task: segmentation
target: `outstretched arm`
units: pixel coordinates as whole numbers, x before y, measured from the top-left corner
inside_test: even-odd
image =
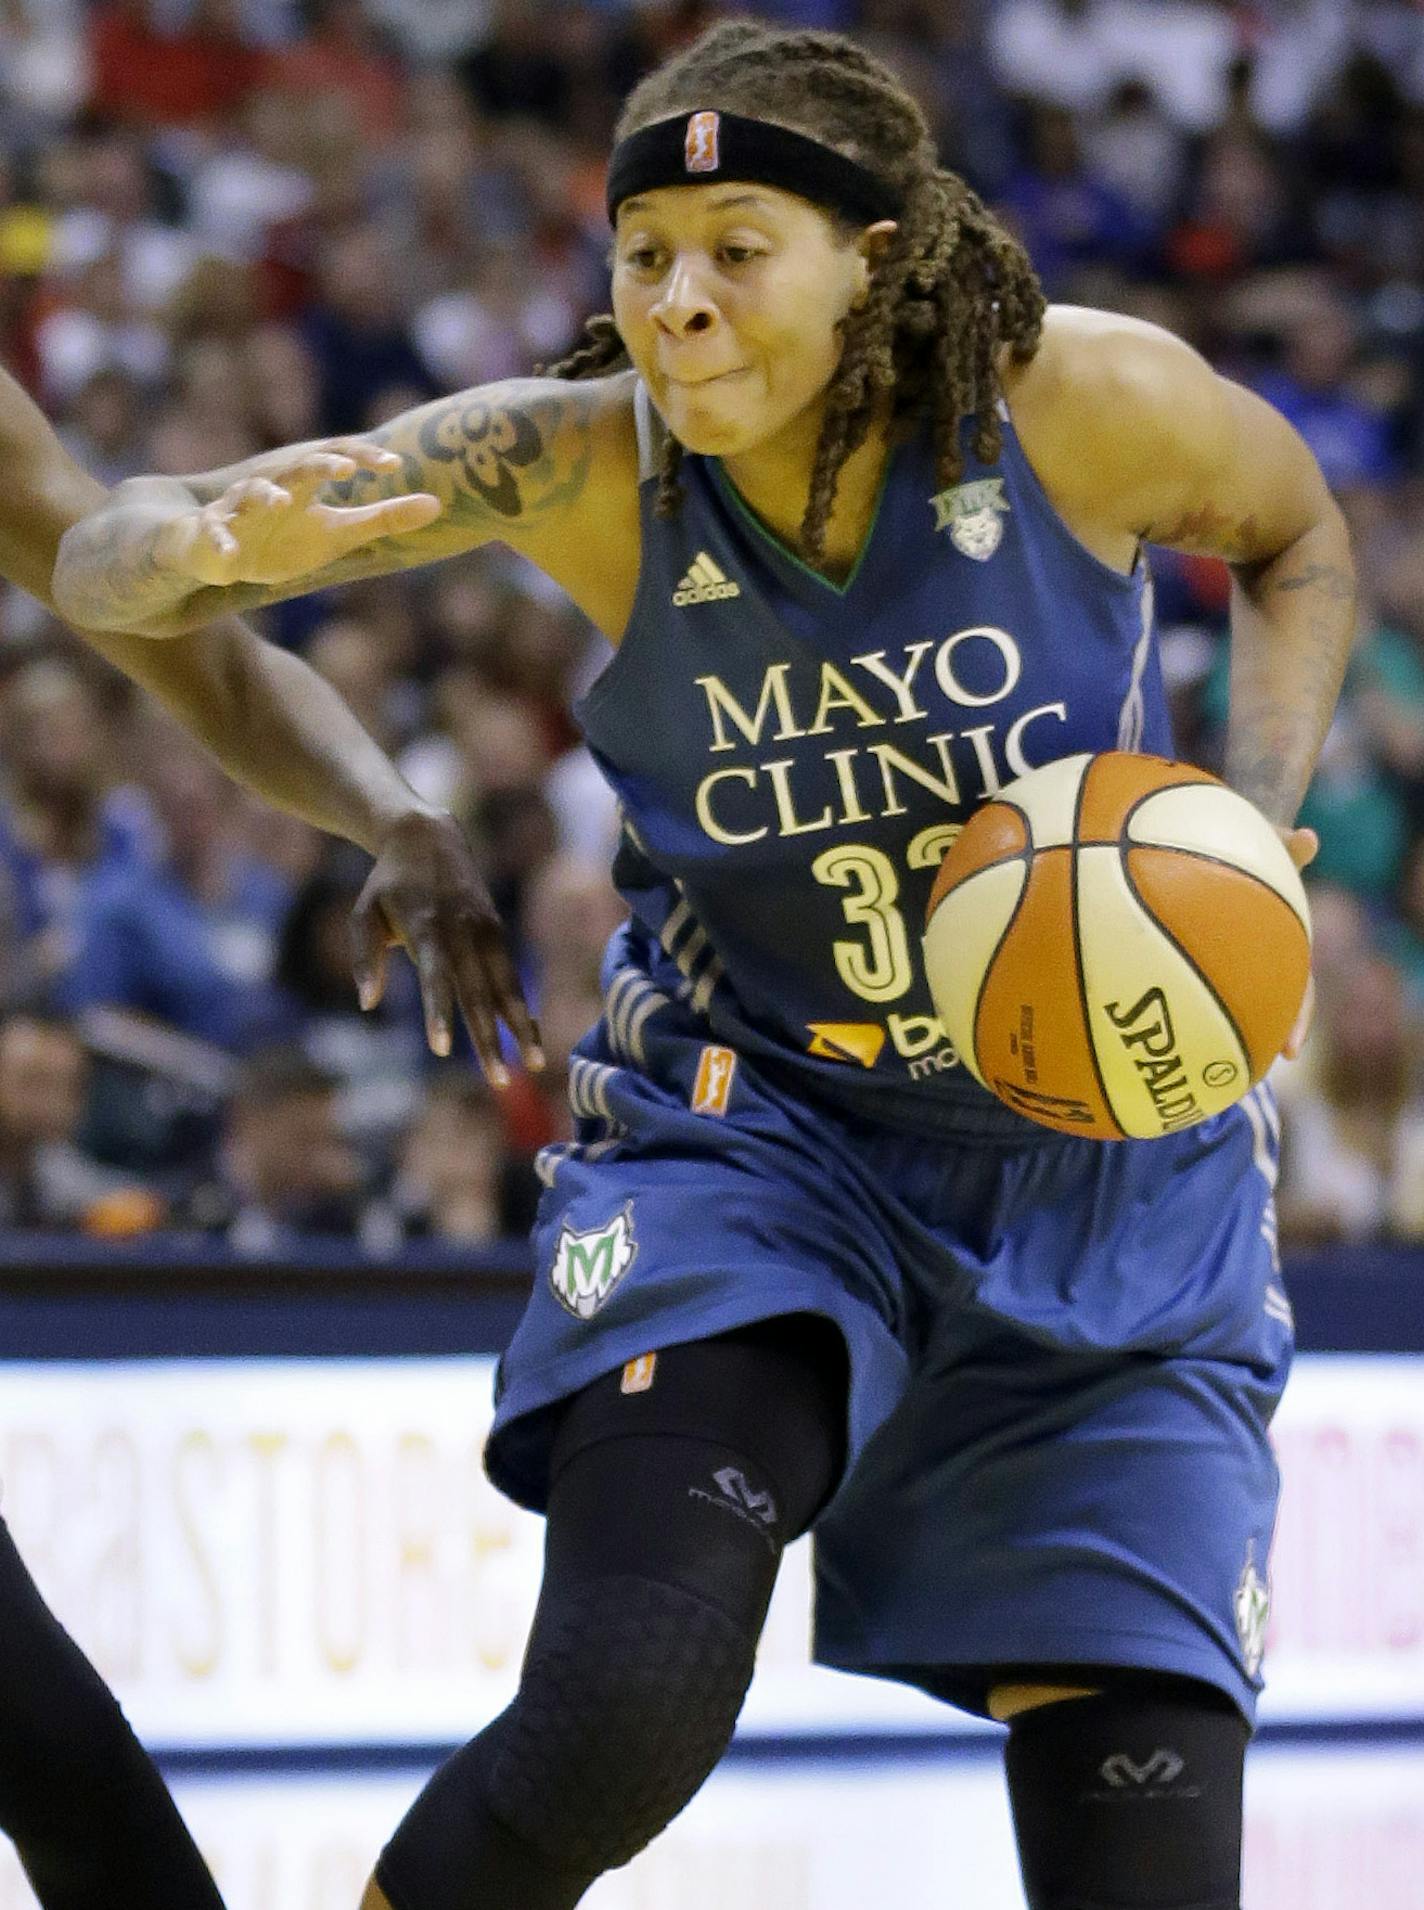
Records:
[[[420,973],[429,1038],[438,1052],[448,1051],[458,1003],[487,1070],[500,1078],[496,1018],[506,1021],[531,1059],[537,1059],[537,1039],[502,941],[498,920],[467,844],[452,819],[421,802],[329,684],[300,660],[264,641],[237,619],[229,616],[177,642],[160,644],[129,634],[81,632],[93,648],[159,698],[234,778],[276,805],[362,846],[377,859],[355,915],[357,976],[366,1006],[379,999],[386,946],[404,945]],[[107,493],[68,456],[40,411],[15,383],[0,373],[0,450],[7,479],[0,497],[0,572],[55,609],[50,583],[57,547],[67,529],[105,504]]]
[[[497,540],[530,554],[581,498],[591,465],[591,419],[596,399],[588,387],[547,380],[521,380],[472,391],[407,412],[364,439],[328,439],[269,453],[192,479],[130,479],[63,537],[54,574],[54,596],[66,618],[89,629],[133,629],[151,638],[182,634],[217,616],[355,579],[419,565]]]

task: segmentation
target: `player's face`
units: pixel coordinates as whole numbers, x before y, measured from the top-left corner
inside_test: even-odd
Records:
[[[810,413],[815,419],[841,352],[839,324],[869,283],[865,244],[843,240],[828,216],[800,197],[769,186],[730,184],[664,187],[625,201],[619,211],[613,273],[614,316],[631,358],[671,432],[691,451],[724,457],[752,451]]]

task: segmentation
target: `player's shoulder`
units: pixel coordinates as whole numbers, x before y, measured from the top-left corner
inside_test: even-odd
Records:
[[[1116,477],[1136,479],[1157,457],[1173,454],[1186,417],[1194,419],[1198,430],[1205,425],[1208,393],[1216,375],[1192,346],[1165,328],[1131,316],[1083,307],[1056,305],[1047,309],[1039,351],[1025,364],[1004,366],[1003,388],[1024,452],[1049,487],[1069,498],[1087,498],[1113,488]]]
[[[1013,413],[1031,412],[1048,422],[1055,414],[1078,421],[1091,410],[1121,415],[1173,402],[1183,388],[1212,373],[1206,363],[1188,343],[1162,326],[1127,315],[1084,307],[1054,304],[1046,311],[1039,348],[1029,361],[1004,367],[1005,395]]]

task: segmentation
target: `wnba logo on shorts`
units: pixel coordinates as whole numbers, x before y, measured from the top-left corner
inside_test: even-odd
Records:
[[[738,1059],[736,1052],[724,1047],[710,1044],[703,1047],[690,1104],[692,1112],[720,1117],[726,1114]]]
[[[685,139],[685,170],[690,173],[703,173],[717,171],[720,163],[719,142],[720,114],[715,111],[700,111],[691,115],[687,123]]]

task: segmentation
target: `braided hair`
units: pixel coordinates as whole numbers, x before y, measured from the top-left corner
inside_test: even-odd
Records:
[[[874,267],[866,300],[841,321],[842,351],[831,382],[800,536],[804,556],[819,561],[842,467],[888,404],[891,435],[903,438],[926,413],[931,419],[939,483],[948,488],[962,477],[961,421],[973,417],[977,458],[991,464],[1001,453],[997,351],[1006,344],[1017,362],[1030,360],[1039,345],[1044,297],[1026,253],[958,176],[939,167],[931,133],[922,111],[889,69],[844,35],[814,31],[787,32],[749,19],[720,22],[637,85],[625,104],[614,134],[618,139],[679,113],[710,108],[777,122],[835,148],[893,186],[903,199],[898,228]],[[591,318],[575,351],[549,370],[565,378],[591,377],[629,363],[612,317]],[[657,507],[660,516],[673,515],[681,502],[681,445],[668,433],[663,446]],[[849,240],[857,228],[837,216],[842,238]]]

